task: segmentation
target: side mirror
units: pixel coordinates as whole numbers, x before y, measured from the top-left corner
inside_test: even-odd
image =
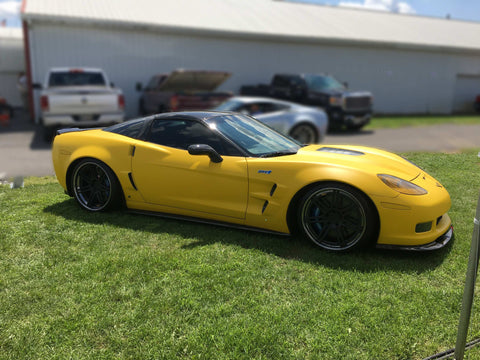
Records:
[[[33,89],[38,89],[36,90],[42,89],[42,85],[39,83],[33,83],[32,86]]]
[[[344,87],[347,89],[348,89],[349,84],[347,83],[349,82],[343,82]]]
[[[140,91],[138,92],[142,91],[143,87],[141,82],[137,82],[136,85],[136,91]]]
[[[190,155],[205,155],[209,156],[210,160],[215,163],[219,163],[223,161],[223,159],[211,146],[204,144],[193,144],[195,145],[190,145],[187,149]]]

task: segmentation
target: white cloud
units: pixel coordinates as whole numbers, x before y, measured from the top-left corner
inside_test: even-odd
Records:
[[[339,6],[367,9],[382,11],[407,14],[412,14],[416,13],[412,6],[410,6],[407,2],[395,0],[363,0],[363,3],[361,2],[343,1],[339,3]]]
[[[15,23],[19,22],[20,14],[21,3],[18,1],[9,0],[11,1],[8,1],[0,2],[0,22],[4,20],[6,20],[7,24],[11,23]]]

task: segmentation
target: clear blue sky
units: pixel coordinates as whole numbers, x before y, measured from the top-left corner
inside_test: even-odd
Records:
[[[418,15],[444,18],[448,15],[453,19],[480,22],[480,0],[282,0],[285,1],[308,2],[336,6],[346,6],[359,8],[374,9],[402,13],[409,13]],[[7,27],[21,27],[19,16],[21,0],[0,0],[0,25],[4,20]],[[27,0],[31,2],[36,0]]]
[[[402,13],[410,13],[422,16],[437,17],[444,18],[448,15],[453,19],[480,22],[480,0],[288,0],[290,1],[315,3],[336,6],[347,6],[361,8],[374,9]]]

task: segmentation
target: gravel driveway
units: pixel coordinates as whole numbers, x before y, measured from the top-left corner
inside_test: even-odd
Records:
[[[396,152],[421,151],[444,152],[455,152],[463,149],[474,148],[480,148],[480,118],[478,125],[453,125],[449,124],[424,127],[409,127],[398,129],[390,129],[368,130],[351,133],[344,133],[328,134],[324,140],[323,144],[351,144],[372,146]],[[43,140],[41,129],[38,125],[33,125],[24,112],[19,110],[11,121],[9,126],[0,128],[0,180],[16,176],[37,176],[54,175],[51,157],[50,145]]]

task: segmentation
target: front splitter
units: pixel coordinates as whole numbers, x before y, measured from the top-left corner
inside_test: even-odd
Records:
[[[450,226],[449,230],[434,241],[430,243],[422,245],[414,246],[409,246],[377,244],[375,248],[382,249],[398,250],[413,251],[428,251],[437,250],[442,248],[448,244],[454,237],[453,226]]]

